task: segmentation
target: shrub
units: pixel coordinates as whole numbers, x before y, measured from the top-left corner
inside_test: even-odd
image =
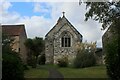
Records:
[[[81,68],[93,66],[96,64],[96,59],[94,55],[96,47],[96,42],[94,43],[86,43],[88,42],[77,44],[76,48],[77,46],[77,53],[76,57],[73,62],[74,67],[79,68]]]
[[[23,64],[21,60],[18,56],[17,54],[13,53],[4,53],[3,55],[2,68],[2,79],[5,80],[11,80],[9,79],[14,80],[23,80],[24,78],[24,71]]]
[[[68,58],[65,56],[61,57],[63,58],[58,59],[58,66],[61,67],[67,67],[68,65]]]
[[[24,71],[25,70],[29,70],[28,66],[25,64],[23,66]]]
[[[20,57],[19,56],[21,55],[17,55],[19,54],[13,51],[12,50],[11,46],[10,45],[13,40],[12,40],[7,36],[3,34],[2,37],[2,80],[23,80],[24,78],[24,72],[23,63]]]
[[[31,55],[32,56],[28,56],[27,61],[27,65],[31,66],[32,68],[36,68],[37,67],[36,60],[35,56]]]
[[[109,41],[108,45],[107,43],[105,48],[106,54],[105,61],[107,69],[107,73],[111,79],[112,80],[120,80],[120,53],[117,51],[120,50],[120,48],[118,42],[120,42],[120,38],[117,38],[116,36],[116,39],[114,35],[113,38],[111,41]]]
[[[45,58],[45,54],[42,54],[39,58],[38,62],[40,65],[44,65],[46,60]]]
[[[32,55],[31,64],[32,68],[36,68],[37,66],[36,62],[36,58],[33,56]]]
[[[78,68],[82,68],[87,67],[94,66],[96,62],[94,55],[91,53],[84,53],[80,54],[78,53],[74,61],[74,67]]]
[[[30,51],[27,47],[27,64],[28,66],[32,66],[32,52],[30,52]]]

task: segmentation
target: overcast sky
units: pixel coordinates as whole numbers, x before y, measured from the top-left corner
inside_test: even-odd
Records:
[[[34,38],[36,36],[40,37],[44,37],[47,33],[56,23],[59,17],[62,17],[62,13],[64,10],[66,18],[70,21],[73,26],[83,35],[83,42],[87,40],[89,42],[93,42],[97,41],[97,46],[100,47],[102,46],[102,37],[103,31],[101,31],[101,24],[92,20],[90,20],[86,22],[84,21],[85,17],[86,8],[84,4],[80,5],[79,4],[78,2],[9,2],[4,0],[4,1],[0,3],[0,11],[0,23],[5,24],[25,24],[26,31],[28,39],[29,38]]]

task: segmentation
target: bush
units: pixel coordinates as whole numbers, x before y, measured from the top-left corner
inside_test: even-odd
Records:
[[[77,68],[81,68],[93,66],[96,64],[96,59],[94,53],[95,55],[96,47],[96,42],[94,42],[88,43],[87,41],[84,43],[77,43],[76,46],[76,51],[77,53],[76,57],[73,62],[73,66]]]
[[[60,67],[67,67],[68,65],[68,58],[65,56],[61,57],[63,58],[58,59],[58,64],[56,64]]]
[[[23,66],[24,71],[25,70],[29,70],[28,66],[25,64]]]
[[[19,54],[13,51],[12,50],[11,46],[10,46],[13,40],[14,42],[14,39],[12,39],[6,35],[5,36],[2,32],[3,36],[2,34],[2,80],[23,80],[24,78],[24,70],[23,63],[21,59]]]
[[[32,66],[32,53],[30,53],[30,50],[26,49],[28,50],[27,55],[27,64],[28,66]]]
[[[113,40],[112,40],[107,44],[105,48],[106,54],[105,61],[107,69],[107,73],[111,79],[112,80],[120,80],[120,52],[117,51],[120,50],[120,48],[118,42],[120,42],[120,39],[119,41],[120,37],[119,39],[116,37],[116,39],[113,35]]]
[[[2,80],[23,80],[24,78],[24,71],[23,64],[20,58],[21,57],[17,57],[20,56],[15,53],[4,53],[3,55],[2,68]]]
[[[36,68],[37,67],[36,60],[35,56],[31,55],[29,55],[27,59],[27,65],[31,66],[32,68]]]
[[[31,60],[31,64],[32,68],[36,68],[37,66],[36,62],[36,58],[33,56]]]
[[[46,60],[45,58],[45,54],[42,54],[39,58],[38,62],[40,65],[44,65]]]
[[[77,68],[81,68],[93,66],[95,65],[96,61],[95,57],[93,53],[80,53],[82,54],[78,53],[74,61],[74,67]]]

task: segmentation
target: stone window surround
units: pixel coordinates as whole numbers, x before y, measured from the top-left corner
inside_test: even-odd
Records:
[[[68,31],[64,31],[60,34],[62,35],[60,38],[60,47],[63,48],[71,48],[72,44],[72,36],[70,32]],[[63,47],[62,44],[62,37],[65,37],[63,38],[68,37],[70,38],[70,47],[67,46]],[[66,36],[64,35],[67,34]],[[65,44],[64,43],[64,45],[65,45]]]

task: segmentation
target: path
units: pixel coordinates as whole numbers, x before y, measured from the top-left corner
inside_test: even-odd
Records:
[[[48,80],[64,80],[64,76],[55,68],[53,67],[43,67],[46,68],[49,72]]]
[[[59,71],[54,68],[50,68],[49,71],[49,78],[63,78],[63,76]]]
[[[56,67],[52,65],[53,66],[50,65],[48,66],[44,66],[43,68],[47,70],[48,70],[49,74],[48,78],[46,79],[49,80],[64,80],[64,76],[58,71]]]

